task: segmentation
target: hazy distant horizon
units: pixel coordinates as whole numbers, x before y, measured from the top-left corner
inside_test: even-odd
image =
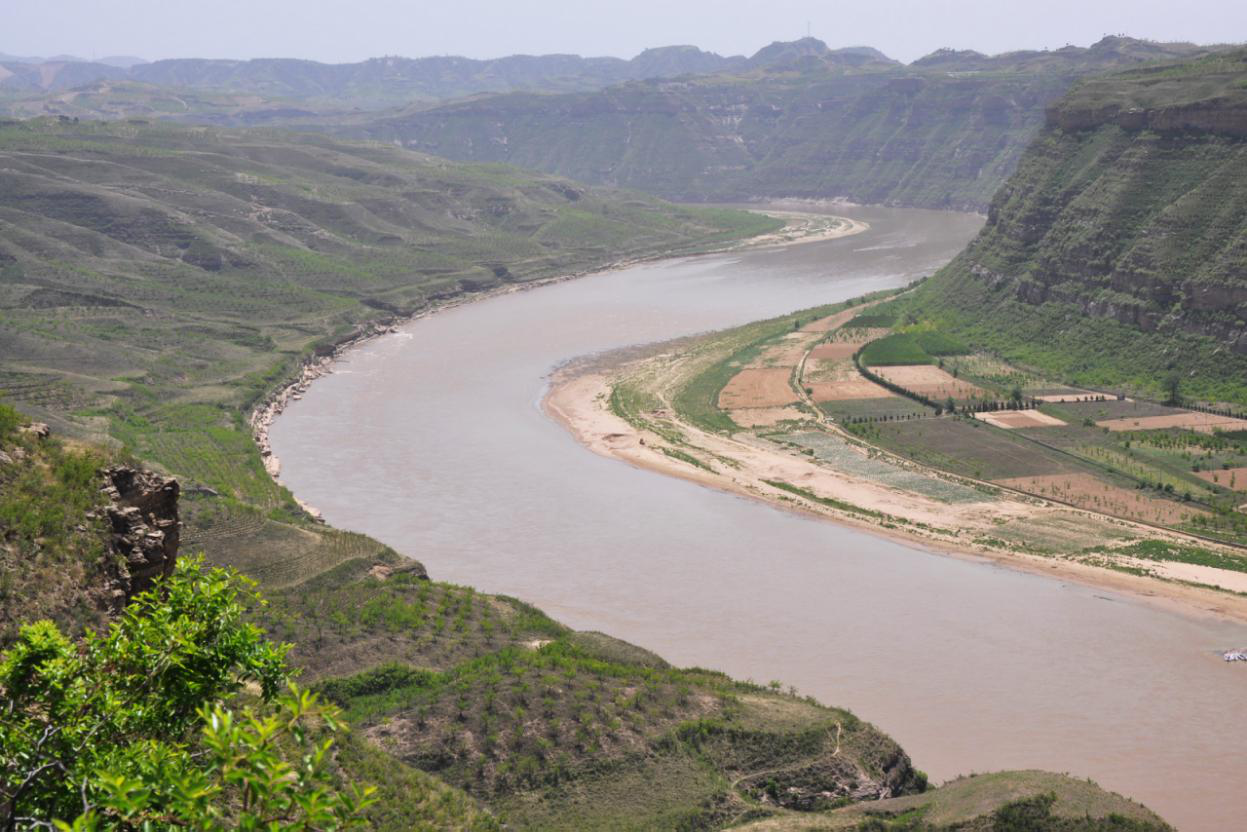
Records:
[[[943,47],[998,53],[1023,49],[1055,49],[1069,44],[1087,46],[1109,33],[1153,40],[1232,44],[1247,41],[1247,4],[1215,0],[1193,0],[1180,6],[1157,0],[1051,0],[1042,4],[980,0],[881,0],[868,7],[836,6],[809,0],[687,0],[678,4],[665,0],[604,0],[595,4],[570,0],[530,0],[524,3],[471,0],[429,8],[401,0],[215,0],[211,3],[127,0],[125,12],[98,0],[63,0],[55,4],[25,4],[7,11],[6,31],[0,38],[0,53],[22,56],[72,55],[89,60],[122,55],[152,60],[171,58],[299,58],[339,64],[389,55],[417,58],[448,54],[480,59],[557,53],[630,58],[647,48],[686,44],[724,55],[749,55],[773,41],[790,41],[811,34],[833,47],[872,46],[905,63]]]

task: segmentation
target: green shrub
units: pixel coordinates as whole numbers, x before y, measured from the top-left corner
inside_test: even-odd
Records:
[[[15,432],[17,428],[23,421],[20,414],[10,406],[0,403],[0,442],[4,442]]]
[[[7,830],[35,822],[73,831],[190,828],[212,832],[237,829],[342,829],[363,824],[358,815],[371,801],[369,789],[352,789],[349,794],[334,790],[328,752],[332,741],[313,738],[312,725],[336,732],[336,709],[293,687],[279,694],[287,678],[285,647],[269,643],[257,627],[244,622],[246,582],[228,570],[204,568],[200,560],[187,558],[172,577],[137,597],[104,633],[88,632],[81,644],[72,643],[50,620],[24,625],[16,643],[0,659],[0,822]],[[262,702],[235,711],[224,704],[248,683],[257,685]]]

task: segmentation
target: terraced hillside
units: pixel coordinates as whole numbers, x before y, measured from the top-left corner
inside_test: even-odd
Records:
[[[1048,111],[1046,126],[992,204],[986,227],[965,252],[918,291],[910,305],[975,345],[991,349],[1016,363],[1041,368],[1076,383],[1138,389],[1153,396],[1247,403],[1247,51],[1239,49],[1193,61],[1148,67],[1084,82]]]
[[[633,187],[674,199],[722,201],[764,197],[846,198],[863,203],[891,203],[940,208],[984,209],[1043,123],[1045,108],[1082,76],[1159,59],[1195,54],[1197,47],[1109,37],[1090,47],[989,56],[973,52],[940,51],[905,67],[873,55],[846,54],[813,40],[772,47],[778,51],[749,67],[698,77],[628,83],[596,92],[555,95],[512,93],[383,116],[369,124],[342,128],[350,134],[382,139],[454,159],[508,162],[589,182]]]

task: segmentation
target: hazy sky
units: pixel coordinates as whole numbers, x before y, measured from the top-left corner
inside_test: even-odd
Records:
[[[1143,38],[1205,42],[1247,42],[1247,0],[1059,0],[769,0],[0,0],[0,52],[22,55],[76,54],[87,58],[128,53],[150,59],[173,57],[296,57],[338,62],[388,54],[411,56],[457,54],[481,58],[520,53],[564,52],[630,57],[647,47],[687,42],[723,54],[750,54],[770,41],[796,39],[809,31],[833,46],[868,44],[906,62],[943,46],[991,51],[1090,44],[1106,33],[1124,33]]]

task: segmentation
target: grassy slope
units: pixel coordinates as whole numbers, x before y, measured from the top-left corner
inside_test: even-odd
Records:
[[[907,67],[874,65],[860,69],[801,62],[700,78],[635,83],[595,92],[557,96],[522,94],[491,96],[378,119],[349,130],[454,158],[503,161],[570,176],[582,181],[620,184],[683,200],[729,200],[761,196],[846,197],[862,202],[982,209],[1042,124],[1044,107],[1063,93],[1077,77],[1168,55],[1188,54],[1192,48],[1108,39],[1092,48],[998,56],[935,56]]]
[[[245,413],[311,353],[376,321],[424,309],[439,299],[606,265],[619,259],[690,250],[775,228],[774,220],[736,212],[682,209],[643,196],[589,189],[496,165],[459,165],[388,147],[338,142],[321,137],[130,124],[62,124],[38,121],[0,127],[0,393],[62,430],[121,445],[182,478],[187,486],[213,488],[220,498],[187,500],[188,544],[278,583],[380,547],[319,528],[296,528],[301,513],[266,474],[245,422]],[[248,556],[259,536],[273,554],[260,565]]]
[[[1193,398],[1247,403],[1247,247],[1247,113],[1247,52],[1240,50],[1197,62],[1123,74],[1084,84],[1053,110],[1050,124],[1027,153],[1015,174],[995,198],[986,227],[969,249],[906,301],[971,343],[1076,383],[1109,387],[1132,387],[1158,397],[1165,377],[1180,372],[1185,393]]]
[[[79,633],[84,626],[100,624],[105,614],[108,565],[104,560],[108,530],[103,519],[84,520],[84,514],[103,505],[97,470],[110,461],[105,450],[75,447],[54,439],[42,441],[16,427],[24,420],[11,408],[0,402],[0,649],[9,644],[21,621],[54,617],[70,632]]]

